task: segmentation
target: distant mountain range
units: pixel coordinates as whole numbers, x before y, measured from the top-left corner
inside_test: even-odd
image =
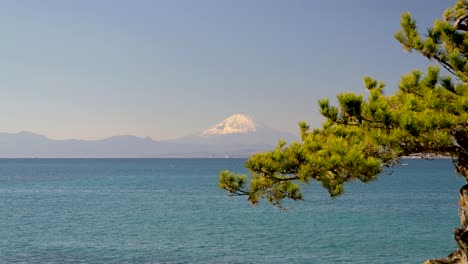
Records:
[[[234,114],[213,127],[195,134],[177,139],[162,141],[155,141],[148,137],[144,138],[130,135],[115,136],[100,140],[56,140],[50,139],[45,136],[29,132],[9,133],[0,133],[0,158],[141,158],[160,157],[191,158],[246,157],[256,152],[270,149],[276,145],[278,139],[293,141],[299,140],[298,136],[289,133],[279,132],[258,123],[252,117],[242,114]]]

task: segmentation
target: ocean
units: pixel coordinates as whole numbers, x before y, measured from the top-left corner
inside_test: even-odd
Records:
[[[264,202],[254,207],[247,203],[244,197],[228,197],[217,185],[219,171],[225,169],[245,173],[244,159],[0,159],[0,263],[318,263],[422,263],[427,258],[444,257],[456,248],[451,229],[460,226],[457,214],[458,190],[465,181],[456,175],[450,160],[403,160],[404,165],[398,166],[380,176],[376,181],[366,184],[354,182],[345,186],[345,194],[333,200],[315,181],[304,187],[304,201],[288,203],[290,210],[280,211]]]

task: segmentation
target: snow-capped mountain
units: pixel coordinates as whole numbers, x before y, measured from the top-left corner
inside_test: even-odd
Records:
[[[252,133],[256,132],[258,128],[264,128],[254,120],[254,118],[244,114],[234,114],[212,128],[206,130],[201,133],[201,136],[209,136],[222,135],[235,134]]]
[[[289,142],[296,140],[300,140],[298,136],[288,133],[278,131],[259,123],[251,116],[244,114],[234,114],[214,126],[210,128],[190,136],[185,137],[175,140],[175,142],[210,145],[227,146],[254,146],[262,150],[270,148],[276,145],[279,139],[285,140]]]

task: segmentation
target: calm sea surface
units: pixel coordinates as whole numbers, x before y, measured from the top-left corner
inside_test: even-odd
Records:
[[[353,183],[348,185],[343,196],[332,201],[324,190],[315,183],[305,187],[305,201],[297,203],[287,212],[280,211],[264,203],[254,208],[242,198],[227,197],[217,186],[218,172],[223,169],[245,172],[242,159],[2,159],[0,163],[0,263],[319,263],[421,263],[428,258],[445,256],[456,248],[451,229],[459,226],[457,215],[458,188],[465,182],[455,174],[450,160],[403,160],[408,165],[395,167],[391,175],[383,175],[371,184]]]

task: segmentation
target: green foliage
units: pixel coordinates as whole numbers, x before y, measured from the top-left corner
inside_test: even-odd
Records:
[[[363,78],[363,83],[368,92],[367,96],[351,93],[345,93],[337,95],[338,106],[332,106],[327,98],[318,101],[320,112],[325,118],[321,128],[312,129],[304,122],[300,122],[301,142],[294,142],[288,145],[284,142],[280,141],[274,150],[253,155],[246,163],[250,176],[223,171],[220,176],[220,187],[235,195],[245,195],[251,203],[256,204],[263,199],[276,206],[281,207],[284,199],[302,200],[301,187],[313,181],[319,182],[333,197],[343,194],[346,182],[355,181],[368,182],[374,180],[386,166],[391,166],[398,162],[398,158],[407,155],[419,155],[424,157],[438,155],[445,155],[454,157],[457,171],[468,178],[468,73],[468,29],[462,30],[455,25],[461,16],[468,14],[468,5],[466,0],[461,0],[444,12],[444,20],[436,20],[423,38],[418,31],[415,21],[408,12],[401,15],[401,30],[395,33],[395,37],[407,51],[415,51],[443,66],[451,75],[441,76],[438,66],[430,66],[425,73],[417,70],[402,76],[396,93],[388,96],[384,95],[385,84],[369,77]]]
[[[403,13],[401,23],[402,29],[395,33],[395,37],[402,45],[405,50],[410,51],[416,51],[428,58],[436,61],[444,67],[448,71],[464,82],[468,81],[467,61],[468,49],[468,42],[466,30],[461,30],[455,25],[460,17],[467,14],[468,6],[467,1],[460,0],[452,7],[447,9],[444,13],[443,20],[437,19],[434,23],[433,27],[428,29],[424,39],[417,30],[416,23],[409,13]]]

